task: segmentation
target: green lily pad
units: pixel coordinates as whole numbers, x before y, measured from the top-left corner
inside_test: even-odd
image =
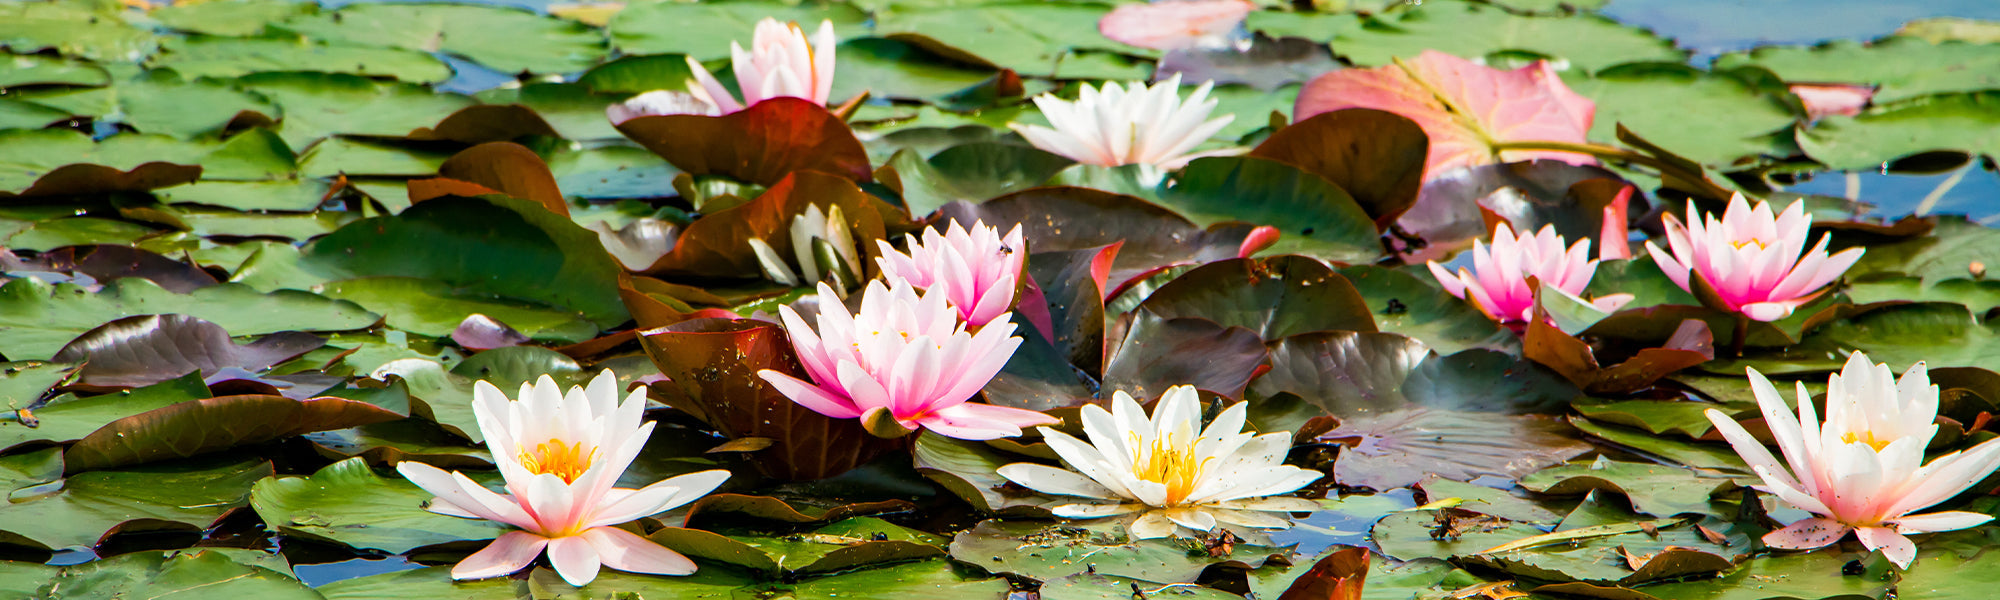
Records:
[[[1973,223],[1960,216],[1936,216],[1937,224],[1928,235],[1900,242],[1870,245],[1861,259],[1848,272],[1849,277],[1861,280],[1880,274],[1897,274],[1918,277],[1927,285],[1935,285],[1953,279],[1961,279],[1971,276],[1974,264],[1990,266],[2000,265],[2000,230]],[[1948,298],[1938,300],[1957,301]]]
[[[185,600],[216,594],[277,600],[319,600],[321,596],[289,573],[242,562],[228,549],[211,548],[179,552],[139,552],[61,568],[42,590],[47,598],[144,598],[162,600]]]
[[[1572,418],[1569,423],[1576,428],[1597,438],[1649,455],[1686,466],[1746,474],[1752,473],[1740,457],[1726,444],[1684,441],[1656,436],[1634,429],[1604,424],[1582,418]]]
[[[1107,6],[1087,3],[997,3],[981,5],[964,5],[925,10],[906,10],[876,17],[875,34],[894,39],[907,39],[920,45],[939,43],[945,46],[930,49],[963,62],[980,63],[1011,69],[1025,76],[1057,76],[1059,64],[1069,62],[1075,49],[1099,49],[1150,56],[1154,51],[1122,46],[1106,39],[1097,31],[1096,22],[1109,11]],[[1069,78],[1088,78],[1094,75],[1072,72],[1064,73]],[[916,34],[907,38],[899,37],[905,34]]]
[[[195,532],[206,529],[232,509],[246,504],[251,484],[272,474],[272,465],[263,461],[187,461],[114,470],[88,471],[32,488],[14,490],[12,503],[0,507],[0,540],[11,544],[48,549],[93,545],[111,533],[161,530]]]
[[[435,337],[447,337],[471,314],[482,314],[506,324],[531,338],[571,343],[580,342],[594,337],[599,328],[580,314],[487,295],[463,292],[441,281],[404,277],[366,277],[332,282],[320,286],[320,293],[328,297],[350,301],[384,315],[387,324],[398,329]]]
[[[105,69],[86,61],[39,55],[24,55],[16,54],[8,57],[9,69],[0,73],[0,89],[26,85],[51,85],[102,86],[111,83],[111,77]]]
[[[837,572],[871,564],[943,555],[944,539],[924,532],[908,529],[871,517],[855,517],[803,533],[779,537],[752,535],[727,535],[708,531],[668,527],[655,532],[648,538],[689,556],[728,563],[771,575]]]
[[[1829,116],[1798,132],[1797,142],[1807,155],[1833,169],[1844,170],[1872,169],[1885,162],[1913,154],[1934,151],[1958,151],[1987,156],[2000,156],[2000,91],[1931,96],[1869,110],[1855,116]]]
[[[306,15],[285,21],[278,26],[313,39],[343,42],[364,46],[386,46],[426,52],[439,51],[464,57],[500,72],[564,73],[585,69],[602,60],[606,52],[602,34],[585,25],[506,7],[444,4],[386,4],[362,3],[314,15]]]
[[[30,54],[43,49],[53,49],[65,56],[74,56],[101,61],[138,62],[154,52],[158,43],[153,35],[128,21],[123,7],[115,3],[97,4],[82,2],[21,2],[0,5],[0,44],[18,54]]]
[[[1837,40],[1813,47],[1795,46],[1772,46],[1718,56],[1715,63],[1720,70],[1752,65],[1768,69],[1788,82],[1831,83],[1851,83],[1876,86],[1872,99],[1875,104],[1887,104],[1936,94],[1979,91],[2000,88],[2000,56],[1996,56],[1990,45],[1952,42],[1935,43],[1912,37],[1893,36],[1869,42]]]
[[[250,495],[251,505],[265,522],[282,534],[347,545],[351,547],[400,553],[424,546],[458,541],[491,539],[509,528],[497,522],[440,515],[423,509],[433,496],[394,473],[373,471],[364,459],[352,458],[330,465],[307,477],[272,478],[257,482]],[[483,480],[496,479],[489,474],[468,473]]]
[[[430,360],[400,361],[393,371],[408,386],[413,414],[438,424],[448,431],[476,443],[485,442],[472,410],[475,381],[484,380],[511,395],[521,384],[534,382],[544,375],[550,375],[560,385],[581,385],[588,377],[573,359],[549,349],[536,346],[514,346],[486,351],[460,362],[448,372],[442,364]]]
[[[1922,360],[1932,367],[1976,367],[1992,370],[2000,369],[2000,354],[1992,350],[2000,341],[1999,324],[1978,322],[1963,305],[1931,302],[1891,306],[1827,324],[1816,330],[1799,343],[1779,351],[1751,355],[1741,359],[1720,360],[1703,368],[1716,372],[1737,374],[1747,365],[1767,374],[1789,374],[1835,371],[1843,364],[1849,351],[1858,349],[1867,353],[1871,361],[1886,363],[1899,372]]]
[[[1774,146],[1772,133],[1788,130],[1796,120],[1783,87],[1757,83],[1722,72],[1705,72],[1682,64],[1640,63],[1606,68],[1592,75],[1572,74],[1564,80],[1573,91],[1596,102],[1596,112],[1589,138],[1607,143],[1616,139],[1616,128],[1621,125],[1682,156],[1710,165],[1727,165],[1741,157],[1790,154],[1788,150]],[[1691,113],[1705,116],[1693,121],[1684,117]]]
[[[168,27],[181,31],[219,36],[253,36],[263,32],[266,26],[293,16],[317,11],[317,5],[280,0],[220,0],[208,2],[164,6],[148,12],[153,19]]]
[[[953,201],[978,202],[1041,185],[1075,161],[1036,148],[995,142],[976,142],[950,147],[926,159],[913,150],[898,151],[882,168],[894,174],[893,181],[884,175],[884,183],[897,188],[905,205],[913,215],[926,215]]]
[[[155,59],[151,66],[172,70],[189,79],[204,77],[224,78],[263,73],[294,72],[332,73],[370,77],[388,77],[415,83],[438,83],[450,78],[451,70],[447,65],[427,53],[413,50],[343,43],[324,43],[291,36],[257,38],[197,37],[167,38],[166,52]]]
[[[993,79],[996,74],[996,69],[975,67],[943,60],[915,45],[903,41],[879,38],[861,38],[843,42],[837,50],[838,69],[830,97],[835,103],[865,91],[870,94],[870,98],[920,100],[938,99],[964,91]]]
[[[987,444],[949,438],[930,432],[923,432],[917,440],[912,450],[915,468],[920,472],[976,508],[985,512],[996,512],[1010,507],[1039,505],[1051,499],[1016,486],[1009,486],[1009,480],[997,474],[998,467],[1021,461],[1021,457],[1005,455]]]
[[[56,397],[35,411],[40,422],[37,427],[30,427],[17,420],[0,421],[0,448],[12,448],[29,442],[71,442],[82,438],[106,425],[123,418],[176,404],[211,397],[210,392],[197,373],[144,387],[84,398],[69,394]],[[29,402],[21,402],[18,407],[26,407]]]
[[[225,83],[209,80],[194,80],[195,75],[187,75],[187,81],[169,72],[154,71],[147,75],[101,88],[65,89],[41,92],[31,91],[20,94],[19,98],[67,111],[71,114],[125,122],[142,133],[161,134],[183,139],[222,129],[241,112],[250,111],[274,116],[278,113],[268,102]]]
[[[241,87],[270,98],[283,112],[281,135],[292,149],[305,149],[313,141],[334,134],[401,137],[418,128],[430,127],[452,113],[474,103],[471,99],[453,94],[439,94],[416,84],[379,82],[353,75],[329,73],[259,73],[240,78]]]
[[[0,363],[0,401],[14,408],[26,408],[72,373],[76,365],[42,361],[22,361],[18,362]]]
[[[1342,268],[1338,271],[1351,282],[1362,297],[1381,331],[1400,334],[1425,341],[1428,346],[1440,352],[1451,353],[1473,348],[1509,350],[1519,347],[1519,338],[1468,302],[1445,293],[1428,272],[1411,268],[1393,269],[1371,265],[1356,265]]]
[[[1158,584],[1191,582],[1211,564],[1254,557],[1250,562],[1261,564],[1263,557],[1279,553],[1276,549],[1239,543],[1230,556],[1215,557],[1188,542],[1167,538],[1129,540],[1119,531],[1116,518],[1058,524],[1046,521],[990,519],[957,534],[950,547],[952,558],[998,572],[1004,572],[1046,582],[1086,572],[1128,578]]]
[[[1338,34],[1331,41],[1334,52],[1366,67],[1390,64],[1393,58],[1414,58],[1423,50],[1436,50],[1463,57],[1478,58],[1503,53],[1522,53],[1558,60],[1572,68],[1593,72],[1616,64],[1646,61],[1682,62],[1684,56],[1670,41],[1596,15],[1545,17],[1516,15],[1489,5],[1447,0],[1427,2],[1410,10],[1369,18],[1360,29]]]
[[[1140,307],[1165,319],[1194,318],[1255,331],[1269,343],[1298,334],[1329,331],[1374,332],[1376,327],[1367,305],[1351,283],[1321,262],[1308,257],[1292,255],[1257,259],[1235,259],[1213,262],[1199,267],[1161,286]]]
[[[671,2],[636,4],[618,12],[606,26],[614,47],[624,54],[684,54],[700,60],[716,60],[729,58],[730,43],[750,44],[755,24],[765,17],[797,23],[811,33],[824,20],[833,21],[836,33],[844,37],[859,36],[869,15],[846,3],[814,2],[795,4],[755,0],[708,3],[677,3]]]
[[[397,420],[405,416],[362,402],[336,398],[316,398],[301,400],[265,395],[237,395],[182,402],[114,421],[81,439],[66,451],[65,458],[71,471],[107,468],[187,457],[238,446],[287,438],[301,434]]]
[[[690,576],[672,577],[626,573],[607,568],[601,569],[593,583],[582,588],[572,587],[548,567],[535,567],[524,580],[499,578],[455,582],[450,575],[450,567],[430,567],[335,581],[316,589],[328,600],[603,600],[657,596],[693,600],[728,600],[739,589],[751,583],[749,578],[725,569],[705,568]]]
[[[262,293],[242,284],[223,284],[199,288],[187,294],[175,294],[148,280],[130,278],[109,282],[102,291],[90,292],[69,283],[51,285],[33,278],[11,280],[0,288],[0,345],[12,360],[46,360],[75,337],[106,322],[127,316],[153,314],[183,314],[215,323],[233,335],[255,335],[286,331],[337,331],[364,328],[376,322],[379,317],[353,304],[291,289]]]
[[[1716,513],[1709,500],[1713,494],[1733,489],[1737,486],[1729,478],[1703,474],[1689,469],[1655,464],[1615,461],[1601,458],[1589,463],[1570,463],[1542,470],[1523,478],[1520,483],[1523,487],[1535,492],[1554,495],[1577,495],[1596,490],[1624,495],[1629,499],[1635,511],[1658,517],[1671,517],[1689,513]]]
[[[1811,552],[1783,552],[1753,559],[1715,579],[1664,583],[1643,588],[1644,592],[1654,597],[1692,600],[1843,599],[1881,599],[1897,588],[1895,574],[1888,572],[1886,561],[1877,561],[1877,568],[1866,568],[1858,575],[1848,575],[1848,566],[1864,555],[1825,549]],[[1968,571],[1943,571],[1952,575],[1953,580],[1962,582]],[[1915,589],[1922,590],[1921,583]]]
[[[1278,227],[1283,234],[1270,251],[1276,253],[1297,253],[1332,261],[1353,262],[1369,261],[1381,254],[1378,235],[1367,212],[1345,190],[1321,177],[1275,160],[1247,157],[1215,157],[1197,159],[1186,166],[1160,194],[1159,203],[1204,226],[1227,220]]]
[[[445,197],[422,202],[398,215],[360,220],[306,246],[305,259],[310,266],[353,276],[397,276],[433,279],[470,291],[543,303],[577,311],[601,327],[615,326],[629,318],[615,288],[616,275],[623,270],[601,246],[596,234],[532,201],[496,196],[481,198]]]

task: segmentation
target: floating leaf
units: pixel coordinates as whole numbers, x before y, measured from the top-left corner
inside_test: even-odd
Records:
[[[334,463],[307,477],[283,477],[258,481],[249,500],[261,519],[283,534],[400,554],[424,546],[464,540],[488,540],[507,530],[506,526],[490,521],[452,517],[429,512],[424,508],[433,496],[397,475],[377,473],[362,459],[356,458]]]
[[[144,315],[116,320],[82,334],[55,354],[55,361],[87,364],[80,369],[82,383],[103,387],[139,387],[195,373],[208,377],[233,369],[254,373],[324,345],[324,340],[309,334],[290,332],[267,336],[251,344],[240,346],[232,341],[228,332],[215,324],[182,315]]]
[[[1160,58],[1155,80],[1178,74],[1187,82],[1213,81],[1218,85],[1241,84],[1268,91],[1296,82],[1303,82],[1315,76],[1339,67],[1326,45],[1302,38],[1257,36],[1251,39],[1247,49],[1237,47],[1172,49]]]
[[[1142,398],[1156,398],[1172,386],[1187,385],[1233,397],[1239,397],[1265,356],[1264,342],[1255,331],[1236,326],[1223,325],[1201,318],[1162,318],[1148,311],[1138,311],[1123,341],[1105,366],[1104,388],[1120,390]]]
[[[602,59],[606,51],[601,35],[593,28],[508,7],[441,4],[381,4],[365,3],[287,20],[278,26],[314,39],[329,40],[361,45],[396,47],[428,52],[440,51],[464,57],[501,72],[565,73],[588,68]]]
[[[731,41],[750,44],[755,24],[763,18],[773,18],[780,22],[795,22],[809,29],[824,20],[834,22],[837,33],[852,36],[868,19],[866,12],[850,4],[834,3],[786,4],[774,1],[734,1],[719,3],[659,3],[633,4],[618,12],[607,26],[613,45],[624,54],[685,54],[699,60],[728,59]],[[676,86],[660,86],[647,89],[671,88]]]
[[[867,154],[845,123],[822,107],[800,98],[782,97],[762,101],[743,110],[723,116],[681,115],[660,115],[635,118],[617,124],[618,130],[690,175],[720,174],[751,183],[772,185],[795,171],[816,170],[863,182],[871,180]]]
[[[866,565],[942,555],[944,539],[869,517],[855,517],[813,530],[809,533],[780,537],[748,535],[725,535],[702,530],[667,528],[654,532],[649,539],[687,555],[741,566],[770,575],[836,572]]]
[[[1250,155],[1292,164],[1325,178],[1349,193],[1380,227],[1387,227],[1416,202],[1424,174],[1429,140],[1425,132],[1415,121],[1392,112],[1368,109],[1341,109],[1313,116],[1278,130],[1251,151]]]
[[[1467,58],[1526,55],[1562,61],[1574,68],[1592,72],[1616,64],[1646,61],[1682,62],[1685,56],[1671,41],[1657,37],[1644,30],[1620,24],[1599,15],[1520,16],[1488,4],[1447,0],[1367,19],[1361,27],[1337,30],[1331,42],[1334,52],[1362,66],[1389,65],[1393,58],[1410,59],[1429,49]]]
[[[288,573],[233,559],[231,549],[204,548],[181,552],[139,552],[61,568],[44,589],[50,598],[70,597],[125,598],[171,598],[196,589],[201,594],[218,594],[274,600],[319,600],[321,595]],[[263,555],[262,551],[250,551],[254,555]]]
[[[1718,511],[1709,503],[1712,495],[1734,489],[1738,486],[1729,478],[1703,474],[1690,469],[1655,464],[1615,461],[1600,459],[1589,463],[1571,463],[1542,470],[1522,479],[1521,486],[1535,492],[1554,495],[1578,495],[1597,490],[1626,496],[1635,511],[1658,517],[1671,517],[1691,513],[1713,513]]]
[[[993,142],[976,142],[949,147],[927,159],[913,150],[898,151],[876,174],[884,184],[898,191],[904,203],[913,215],[926,215],[953,201],[976,203],[1043,184],[1075,161],[1033,147]]]
[[[1375,332],[1375,322],[1364,300],[1347,279],[1315,259],[1294,255],[1255,259],[1234,259],[1214,262],[1198,267],[1158,288],[1140,307],[1166,319],[1187,318],[1206,319],[1225,326],[1243,327],[1260,334],[1268,343],[1299,334],[1327,331]]]
[[[77,442],[64,453],[70,471],[108,468],[192,456],[224,449],[292,437],[300,434],[398,420],[405,416],[361,402],[328,397],[299,401],[280,396],[238,395],[183,402],[113,421]]]
[[[847,179],[820,172],[804,171],[788,175],[757,197],[743,204],[711,213],[682,229],[674,248],[645,271],[653,275],[722,278],[744,278],[763,273],[748,240],[763,239],[780,257],[794,256],[793,239],[789,233],[794,219],[816,206],[825,214],[837,207],[848,222],[848,227],[856,236],[856,249],[861,252],[864,271],[871,270],[880,251],[872,241],[887,238],[881,204]]]
[[[12,503],[0,507],[0,539],[11,544],[46,549],[93,545],[111,534],[123,532],[158,531],[201,532],[233,509],[246,504],[251,483],[272,475],[271,463],[260,461],[227,462],[208,460],[190,462],[186,461],[113,470],[88,471],[54,481],[50,488],[24,493],[17,489]]]
[[[993,571],[1011,573],[1040,581],[1050,581],[1087,572],[1163,584],[1191,582],[1209,565],[1231,561],[1258,564],[1278,549],[1239,544],[1231,555],[1211,556],[1206,552],[1192,552],[1172,539],[1127,540],[1112,519],[1058,524],[1045,521],[991,519],[957,534],[950,545],[952,558],[981,566]]]
[[[953,203],[943,208],[934,222],[942,225],[948,218],[969,227],[975,220],[1005,230],[1019,223],[1031,249],[1038,253],[1102,247],[1123,241],[1106,281],[1111,297],[1140,279],[1171,266],[1202,263],[1236,256],[1252,228],[1244,224],[1221,224],[1204,229],[1168,210],[1130,196],[1077,187],[1042,187],[1009,194],[979,204]]]
[[[12,280],[0,287],[0,347],[13,360],[50,358],[69,341],[107,321],[130,315],[177,313],[212,322],[235,335],[257,335],[291,330],[334,331],[365,328],[380,318],[354,305],[299,291],[282,290],[264,294],[242,284],[224,284],[204,287],[187,294],[170,293],[150,281],[130,278],[112,282],[99,292],[89,293],[71,284],[52,285],[30,278]]]
[[[1885,162],[1918,153],[1934,151],[1959,151],[1977,155],[2000,156],[2000,115],[2000,92],[1979,92],[1933,96],[1866,111],[1856,116],[1829,116],[1798,132],[1798,144],[1809,156],[1833,169],[1844,170],[1872,169]]]
[[[1473,348],[1508,350],[1518,346],[1517,336],[1491,319],[1471,304],[1444,292],[1430,273],[1413,268],[1391,269],[1370,265],[1355,265],[1338,270],[1358,290],[1378,329],[1422,340],[1430,347],[1441,352],[1453,352]]]
[[[1743,76],[1720,69],[1708,73],[1681,63],[1636,63],[1603,69],[1592,75],[1570,74],[1564,80],[1579,94],[1596,102],[1597,114],[1589,138],[1600,140],[1614,140],[1616,127],[1623,126],[1683,156],[1708,165],[1727,165],[1743,157],[1790,154],[1784,143],[1797,116],[1785,97],[1787,90],[1770,82]],[[1702,119],[1685,119],[1690,114],[1704,115]]]
[[[1721,55],[1715,59],[1716,68],[1725,69],[1752,66],[1767,69],[1788,82],[1851,83],[1873,86],[1875,103],[1886,104],[1938,94],[1979,91],[2000,88],[2000,58],[1992,54],[1990,45],[1952,42],[1939,43],[1898,35],[1868,42],[1835,40],[1815,46],[1769,46]]]
[[[323,43],[295,37],[250,38],[197,36],[184,38],[167,38],[167,52],[153,61],[154,66],[173,70],[185,78],[216,77],[239,77],[253,74],[304,71],[374,77],[390,77],[411,83],[438,83],[450,79],[452,71],[445,63],[425,52],[403,49],[341,43]]]
[[[1270,251],[1299,253],[1334,261],[1359,262],[1371,260],[1380,254],[1377,230],[1369,224],[1368,214],[1339,186],[1293,165],[1254,157],[1214,157],[1197,159],[1186,166],[1160,191],[1158,202],[1205,226],[1234,221],[1277,227],[1283,234]]]

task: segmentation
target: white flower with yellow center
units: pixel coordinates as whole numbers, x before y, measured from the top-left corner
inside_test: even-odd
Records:
[[[1039,428],[1050,446],[1072,470],[1033,463],[1014,463],[999,468],[998,473],[1013,482],[1044,493],[1108,501],[1060,505],[1052,509],[1055,515],[1070,518],[1095,518],[1143,512],[1128,528],[1136,539],[1170,536],[1180,527],[1207,532],[1220,523],[1252,528],[1283,528],[1291,525],[1289,519],[1268,513],[1315,510],[1315,501],[1282,495],[1301,489],[1322,477],[1320,472],[1282,464],[1291,447],[1291,433],[1254,434],[1244,432],[1247,402],[1229,407],[1205,428],[1201,428],[1198,395],[1191,385],[1168,388],[1150,418],[1136,400],[1121,390],[1115,394],[1111,412],[1092,404],[1082,408],[1082,423],[1090,443],[1046,427]]]
[[[601,566],[637,573],[687,575],[697,567],[683,555],[615,526],[665,511],[703,497],[729,477],[727,470],[712,470],[678,476],[636,490],[613,487],[649,439],[655,423],[642,421],[645,393],[637,390],[619,403],[616,378],[606,370],[585,387],[572,387],[567,394],[546,374],[533,385],[523,384],[517,401],[483,380],[475,385],[474,415],[504,481],[507,494],[497,493],[464,476],[415,461],[398,462],[397,470],[414,484],[436,496],[427,507],[433,512],[459,517],[487,519],[519,527],[452,567],[453,579],[477,579],[506,575],[526,567],[546,551],[557,573],[570,584],[583,587],[595,578]]]

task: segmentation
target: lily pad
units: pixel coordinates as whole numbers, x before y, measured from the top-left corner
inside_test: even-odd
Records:
[[[13,502],[0,508],[0,540],[11,544],[47,549],[94,545],[111,533],[147,531],[204,531],[233,509],[246,505],[251,484],[273,474],[271,463],[260,461],[206,460],[84,472],[51,483],[32,492],[15,491]]]
[[[762,101],[743,110],[723,116],[683,115],[661,115],[640,117],[617,124],[619,131],[691,175],[719,174],[762,185],[771,185],[798,170],[816,170],[863,182],[870,181],[867,154],[845,123],[822,107],[799,98],[781,97]]]
[[[300,401],[280,396],[238,395],[183,402],[113,421],[72,445],[64,455],[71,471],[107,468],[192,456],[233,447],[281,439],[312,432],[398,420],[405,416],[366,403],[337,398],[316,398]]]
[[[1429,273],[1411,268],[1392,269],[1373,265],[1354,265],[1338,270],[1352,284],[1363,299],[1379,330],[1422,340],[1431,348],[1448,353],[1474,348],[1505,350],[1518,347],[1518,337],[1467,302],[1445,293]]]
[[[307,477],[285,477],[260,480],[251,492],[250,503],[269,526],[287,535],[343,544],[356,548],[400,553],[424,546],[467,540],[491,539],[509,528],[496,522],[445,516],[423,509],[433,496],[394,473],[379,473],[371,469],[364,459],[356,458],[336,462]]]
[[[607,26],[613,45],[624,54],[684,54],[700,60],[728,59],[731,41],[749,45],[755,25],[762,18],[773,18],[781,22],[795,22],[808,29],[815,29],[822,20],[834,22],[837,32],[846,37],[858,36],[869,15],[850,4],[825,2],[797,4],[753,0],[712,3],[656,3],[636,4],[618,12]]]
[[[950,147],[926,159],[913,150],[898,151],[877,173],[882,182],[898,191],[904,203],[913,215],[926,215],[953,201],[982,202],[995,197],[1041,185],[1075,161],[1036,148],[995,142],[976,142]]]
[[[1278,227],[1283,234],[1272,248],[1273,252],[1294,252],[1333,261],[1360,262],[1371,260],[1380,254],[1377,231],[1369,223],[1370,215],[1341,187],[1313,173],[1273,159],[1254,157],[1211,157],[1191,161],[1159,194],[1159,203],[1204,226],[1231,221]]]
[[[1855,116],[1828,116],[1810,128],[1799,131],[1797,141],[1806,154],[1833,169],[1846,170],[1870,169],[1888,161],[1914,154],[1933,151],[1959,151],[1977,155],[2000,156],[2000,101],[2000,92],[1977,92],[1933,96],[1867,111]]]
[[[1752,66],[1768,69],[1788,82],[1825,83],[1854,83],[1874,86],[1873,102],[1887,104],[1937,94],[1980,91],[2000,88],[2000,56],[1995,56],[1990,45],[1954,42],[1935,43],[1914,37],[1892,36],[1869,42],[1837,40],[1816,46],[1771,46],[1717,56],[1716,67],[1725,69]]]
[[[1166,319],[1189,318],[1205,319],[1226,326],[1241,327],[1256,332],[1269,343],[1298,334],[1328,331],[1374,332],[1376,326],[1366,302],[1347,279],[1313,258],[1293,255],[1256,259],[1232,259],[1205,264],[1163,285],[1141,304],[1141,308]]]
[[[386,4],[362,3],[323,13],[292,18],[277,26],[313,39],[343,42],[357,45],[394,47],[427,52],[439,51],[464,57],[500,72],[565,73],[585,69],[601,61],[607,51],[601,34],[587,26],[505,7],[443,4]]]
[[[1416,202],[1422,181],[1429,141],[1423,129],[1409,119],[1390,112],[1368,109],[1346,109],[1314,116],[1278,130],[1252,150],[1251,155],[1292,164],[1325,178],[1350,194],[1380,228],[1390,225]]]
[[[1615,64],[1644,61],[1680,62],[1685,56],[1669,41],[1596,15],[1539,17],[1517,15],[1487,4],[1449,0],[1428,2],[1415,9],[1369,18],[1360,29],[1340,32],[1331,42],[1334,52],[1362,66],[1389,65],[1393,58],[1413,58],[1426,48],[1464,57],[1477,58],[1506,53],[1521,53],[1564,61],[1577,69],[1593,72]]]
[[[1606,68],[1588,76],[1577,74],[1564,78],[1573,91],[1596,102],[1596,114],[1589,135],[1593,140],[1614,141],[1616,127],[1623,126],[1683,156],[1708,165],[1727,165],[1740,158],[1789,154],[1787,149],[1774,145],[1772,133],[1788,131],[1797,118],[1787,101],[1785,88],[1722,72],[1706,72],[1678,63],[1638,63]],[[1691,121],[1684,116],[1697,113],[1707,118]]]
[[[220,594],[276,600],[319,600],[321,596],[289,573],[239,561],[228,549],[210,548],[181,552],[139,552],[61,568],[43,589],[49,598],[73,597],[181,599],[194,597],[189,592],[196,594]]]
[[[778,537],[750,535],[726,535],[695,529],[665,528],[650,534],[649,539],[690,556],[729,563],[771,575],[837,572],[872,564],[943,555],[944,538],[908,529],[872,517],[854,517],[800,534]]]
[[[1047,582],[1086,572],[1162,584],[1191,582],[1210,565],[1234,560],[1256,566],[1278,549],[1240,544],[1228,555],[1216,557],[1192,549],[1175,539],[1126,540],[1111,519],[1058,524],[1045,521],[990,519],[957,534],[950,547],[952,558],[998,571]]]
[[[39,423],[34,428],[24,424],[17,419],[0,421],[0,448],[13,448],[29,442],[53,442],[66,443],[80,439],[106,425],[126,417],[177,404],[211,397],[210,391],[197,373],[141,388],[84,398],[67,394],[54,398],[36,410]],[[26,408],[30,402],[21,402],[14,408]]]
[[[1690,469],[1655,464],[1614,461],[1602,458],[1588,463],[1571,463],[1542,470],[1522,479],[1520,484],[1525,488],[1540,493],[1555,495],[1577,495],[1597,490],[1626,496],[1635,511],[1658,517],[1671,517],[1690,513],[1705,514],[1718,512],[1710,503],[1711,496],[1737,487],[1730,478],[1704,474]]]
[[[258,38],[216,37],[167,38],[166,52],[153,62],[153,66],[172,70],[187,78],[214,77],[238,77],[250,74],[305,71],[375,77],[389,77],[413,83],[437,83],[451,78],[451,68],[428,53],[414,50],[342,43],[323,43],[292,36]]]
[[[571,343],[584,341],[594,336],[599,329],[581,314],[485,294],[463,292],[446,283],[435,280],[406,277],[365,277],[326,283],[319,291],[327,297],[350,301],[384,315],[387,325],[402,330],[435,337],[447,337],[471,314],[482,314],[506,324],[531,338]]]

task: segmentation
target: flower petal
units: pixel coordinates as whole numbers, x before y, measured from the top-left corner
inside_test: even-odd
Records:
[[[997,473],[1010,481],[1042,493],[1070,496],[1106,499],[1119,499],[1120,497],[1104,486],[1076,472],[1035,463],[1013,463],[998,468]]]
[[[483,549],[467,557],[452,568],[451,575],[457,580],[490,578],[510,574],[528,566],[539,556],[550,541],[545,538],[523,531],[511,531],[502,535]]]
[[[1822,547],[1838,542],[1851,528],[1837,521],[1822,517],[1813,517],[1798,521],[1786,527],[1766,534],[1763,538],[1764,543],[1774,548],[1793,550],[1808,550]]]
[[[1885,557],[1902,569],[1907,569],[1916,556],[1917,549],[1914,543],[1906,537],[1889,528],[1883,527],[1867,527],[1856,529],[1857,537],[1869,550],[1880,550]]]
[[[576,587],[582,587],[594,580],[597,575],[601,564],[597,550],[587,538],[580,536],[566,536],[549,540],[547,549],[550,561],[559,575],[567,582]]]
[[[640,536],[614,527],[596,527],[584,531],[579,537],[589,542],[603,565],[622,571],[637,573],[664,575],[687,575],[696,572],[697,566],[687,557]]]

